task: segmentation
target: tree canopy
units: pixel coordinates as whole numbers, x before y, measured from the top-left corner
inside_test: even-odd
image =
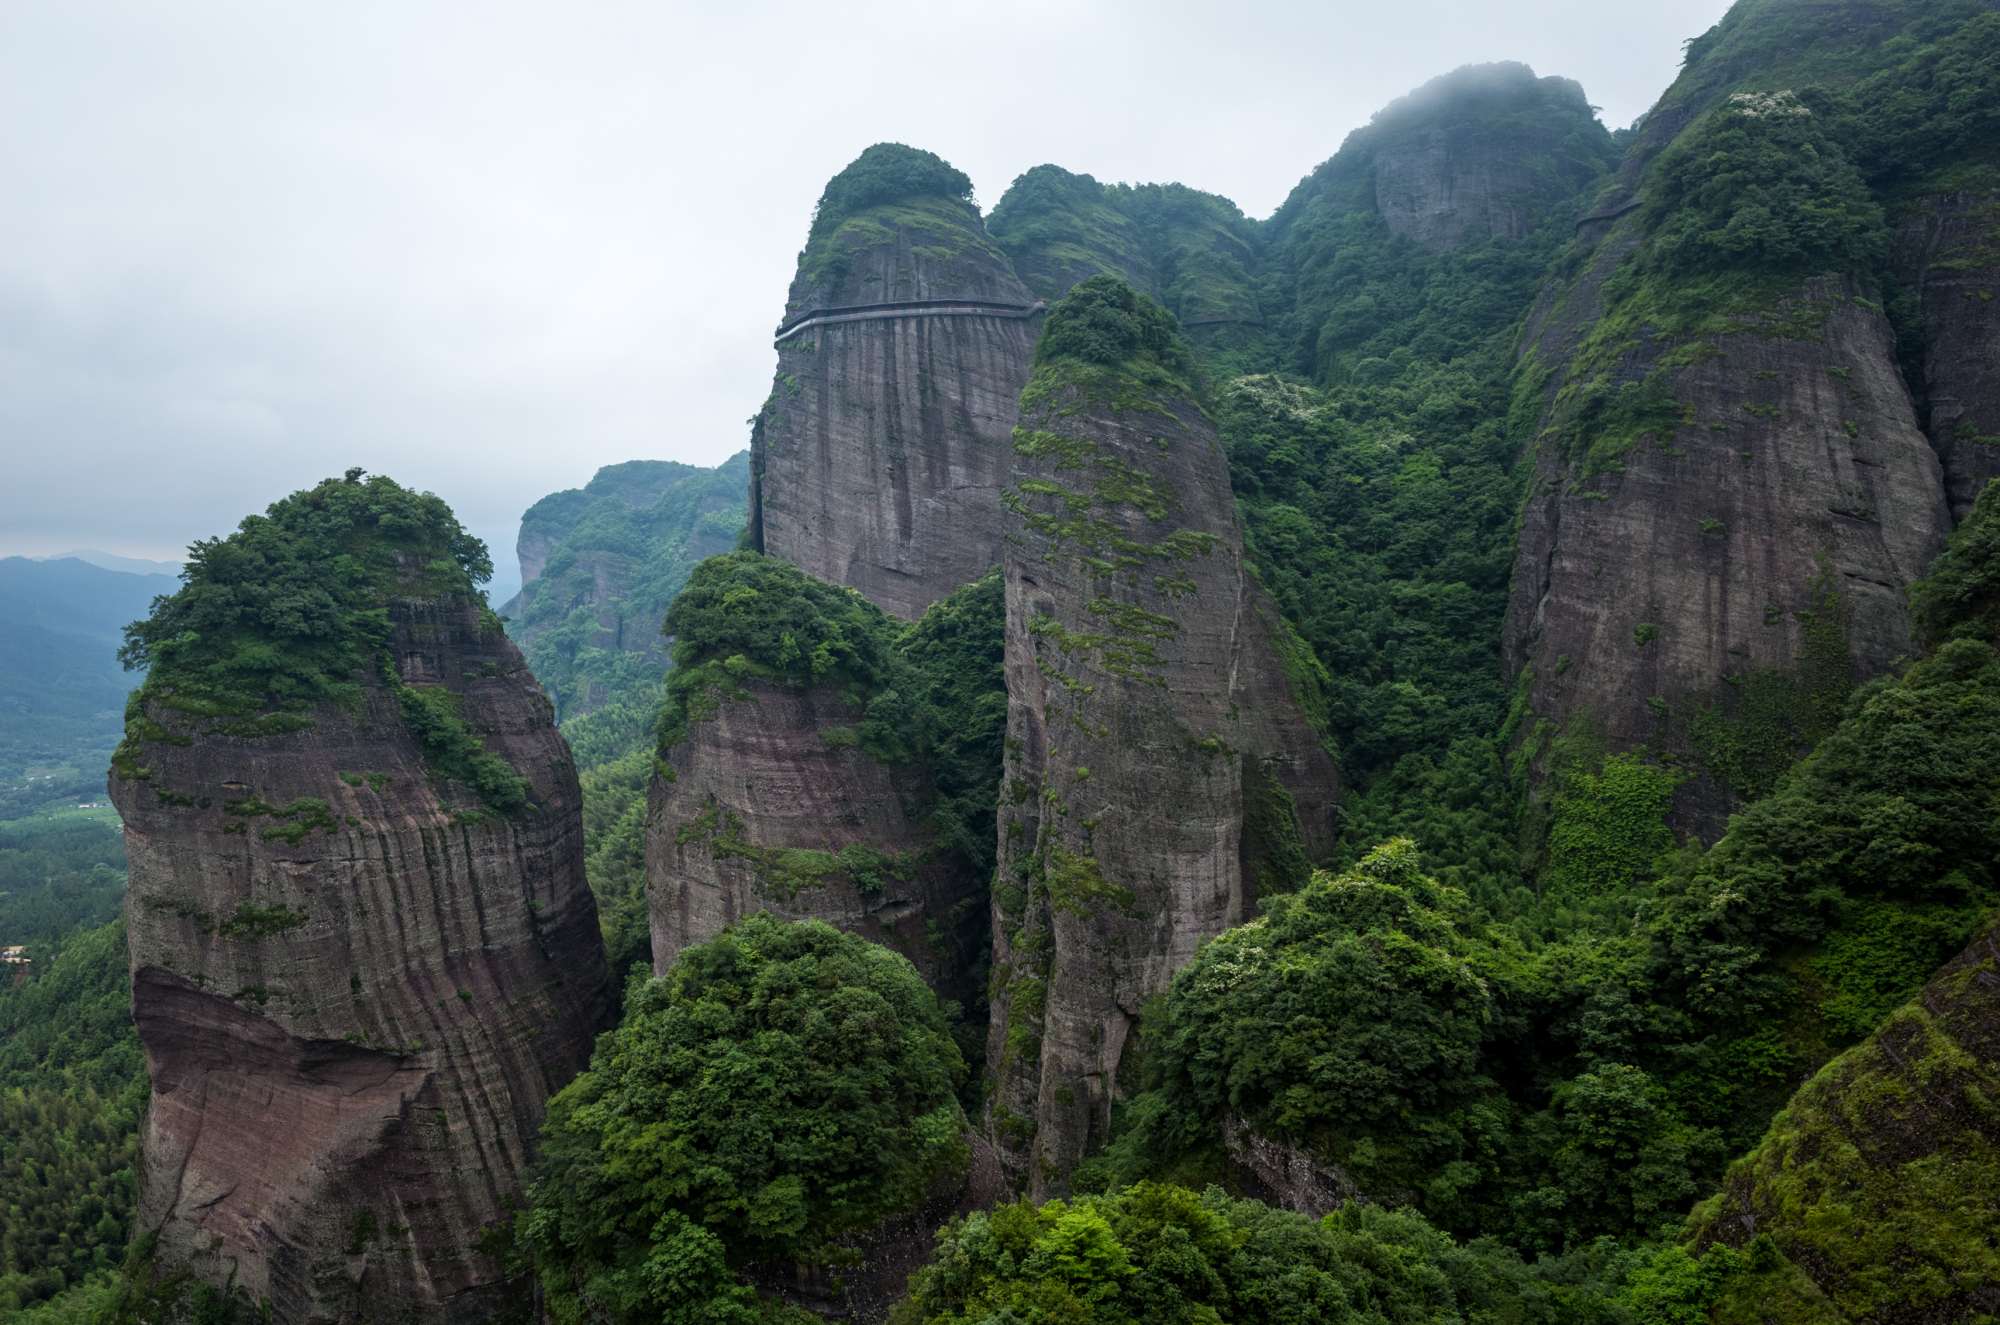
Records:
[[[914,1204],[934,1178],[966,1163],[965,1120],[954,1093],[965,1068],[933,995],[904,956],[818,922],[786,923],[759,912],[711,941],[685,949],[669,972],[634,992],[623,1025],[601,1039],[589,1070],[552,1100],[540,1175],[520,1223],[556,1319],[569,1325],[588,1318],[583,1296],[625,1321],[728,1319],[747,1291],[735,1286],[735,1269],[750,1261],[807,1259],[835,1238]]]

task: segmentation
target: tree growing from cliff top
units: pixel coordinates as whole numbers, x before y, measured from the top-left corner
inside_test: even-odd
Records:
[[[816,207],[808,243],[833,232],[846,219],[870,207],[922,196],[950,198],[970,205],[973,187],[969,177],[935,154],[898,143],[881,143],[871,146],[827,184]]]
[[[360,704],[362,674],[372,671],[393,691],[405,726],[436,772],[472,787],[492,810],[513,815],[528,808],[528,783],[469,732],[443,690],[403,687],[389,658],[388,596],[474,595],[493,572],[486,546],[462,528],[445,501],[357,469],[274,503],[226,537],[193,542],[180,591],[154,599],[149,617],[128,625],[118,659],[129,669],[148,668],[144,683],[127,704],[126,738],[114,755],[113,768],[121,778],[145,778],[144,742],[187,740],[162,725],[169,711],[188,724],[206,724],[203,733],[242,737],[268,736],[309,727],[315,703]],[[483,628],[499,633],[502,623],[488,611]]]
[[[380,475],[361,481],[358,470],[346,481],[330,479],[273,503],[264,514],[245,517],[234,534],[191,543],[181,590],[155,599],[149,616],[128,626],[119,658],[129,669],[150,668],[149,689],[233,711],[352,698],[352,672],[372,666],[389,635],[383,596],[401,584],[433,593],[471,593],[493,573],[486,545],[464,531],[440,497],[411,491]]]
[[[635,993],[621,1028],[601,1040],[589,1071],[554,1098],[545,1130],[543,1172],[517,1225],[542,1279],[551,1315],[566,1325],[608,1314],[622,1322],[732,1320],[749,1298],[734,1274],[746,1262],[809,1259],[839,1237],[916,1203],[933,1179],[966,1163],[965,1120],[953,1094],[964,1067],[933,995],[905,957],[819,922],[785,923],[760,912],[711,941],[685,950],[670,972]]]
[[[1139,378],[1143,385],[1168,387],[1193,396],[1197,374],[1192,351],[1180,336],[1176,319],[1153,300],[1116,276],[1100,273],[1079,283],[1050,310],[1036,347],[1034,361],[1037,368],[1069,362],[1122,373]]]

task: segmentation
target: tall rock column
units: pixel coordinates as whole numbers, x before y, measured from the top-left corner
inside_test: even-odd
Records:
[[[383,672],[359,671],[351,695],[278,716],[206,718],[156,672],[140,695],[111,782],[131,856],[128,907],[133,1009],[154,1086],[144,1134],[139,1231],[157,1234],[156,1266],[245,1291],[280,1321],[475,1321],[518,1308],[518,1291],[480,1244],[485,1229],[509,1218],[549,1097],[587,1064],[594,1039],[616,1013],[593,901],[584,878],[578,779],[545,697],[492,614],[472,592],[429,587],[439,563],[404,557],[402,591],[381,596]],[[469,738],[519,776],[505,814],[437,765],[454,729],[461,743],[444,757],[466,777]]]
[[[829,184],[792,286],[778,337],[779,364],[771,396],[753,426],[753,532],[760,548],[828,582],[853,586],[887,611],[908,621],[959,585],[978,579],[1000,561],[1000,493],[1008,462],[1007,442],[1033,354],[1035,301],[966,200],[970,181],[931,154],[888,143],[873,148]]]
[[[1009,722],[1000,814],[1000,868],[994,886],[994,1012],[988,1057],[999,1083],[988,1123],[1009,1167],[1039,1197],[1064,1191],[1071,1170],[1105,1140],[1122,1050],[1146,1000],[1159,993],[1199,943],[1254,913],[1244,860],[1275,844],[1251,842],[1245,795],[1267,794],[1284,809],[1263,832],[1298,844],[1302,822],[1330,835],[1337,787],[1331,762],[1289,688],[1273,635],[1285,627],[1248,573],[1220,439],[1174,369],[1189,362],[1163,311],[1111,276],[1086,280],[1051,315],[1043,365],[1023,395],[1023,425],[1014,438],[1006,568]],[[1094,318],[1129,339],[1127,361],[1113,365],[1062,356],[1064,329]]]
[[[1923,372],[1930,439],[1942,462],[1948,504],[1954,520],[1963,520],[1985,484],[2000,473],[2000,313],[1993,308],[1992,293],[2000,283],[2000,198],[1993,194],[1960,193],[1922,198],[1903,218],[1896,234],[1899,278],[1920,303],[1925,333]]]

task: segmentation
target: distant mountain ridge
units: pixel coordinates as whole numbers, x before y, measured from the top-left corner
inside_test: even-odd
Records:
[[[175,590],[179,581],[167,574],[134,574],[89,563],[77,557],[43,560],[0,558],[0,779],[12,786],[34,769],[62,780],[96,781],[121,735],[124,701],[131,684],[115,658],[125,624],[145,614],[154,597]]]

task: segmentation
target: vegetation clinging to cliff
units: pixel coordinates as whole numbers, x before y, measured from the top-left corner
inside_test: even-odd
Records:
[[[897,143],[878,143],[864,150],[861,155],[827,183],[816,207],[808,244],[832,233],[844,220],[872,206],[922,196],[949,198],[970,205],[973,187],[969,177],[932,153]]]
[[[345,481],[330,479],[272,504],[263,516],[247,516],[234,534],[191,543],[181,590],[155,599],[150,617],[128,625],[120,659],[130,669],[150,668],[142,696],[167,708],[219,719],[231,735],[239,725],[226,720],[266,709],[295,715],[316,701],[352,703],[359,699],[355,673],[372,668],[388,642],[389,624],[383,599],[391,593],[470,594],[493,574],[485,544],[464,531],[441,498],[405,489],[383,475],[361,481],[358,469]]]
[[[635,992],[620,1029],[601,1039],[590,1070],[552,1100],[540,1176],[517,1226],[541,1277],[551,1316],[564,1325],[594,1319],[593,1306],[620,1321],[755,1319],[734,1271],[749,1260],[808,1260],[839,1237],[916,1203],[933,1177],[966,1163],[965,1120],[953,1093],[965,1069],[933,995],[905,957],[819,922],[786,923],[760,912],[711,941],[684,949],[671,971]]]
[[[1197,371],[1191,350],[1181,338],[1175,318],[1157,303],[1116,276],[1101,273],[1076,284],[1064,299],[1051,308],[1035,348],[1034,362],[1038,369],[1068,363],[1111,372],[1136,379],[1141,385],[1190,397],[1196,396]]]
[[[359,469],[273,503],[262,516],[247,516],[231,536],[193,542],[180,591],[154,599],[151,616],[128,626],[119,658],[129,669],[148,668],[145,680],[127,703],[127,734],[112,763],[120,778],[145,777],[144,742],[186,743],[191,736],[171,731],[158,717],[170,711],[203,734],[250,737],[274,735],[310,726],[312,705],[327,702],[351,708],[362,702],[361,677],[371,671],[394,693],[406,727],[436,771],[470,786],[496,812],[517,814],[528,806],[527,782],[471,735],[443,692],[416,691],[402,685],[389,656],[389,596],[474,596],[493,571],[484,543],[464,531],[447,505],[433,494],[413,492],[380,475],[363,481]],[[482,604],[482,627],[498,633],[501,622]]]
[[[698,565],[666,614],[664,631],[674,637],[672,670],[668,676],[659,727],[661,749],[668,749],[686,738],[688,724],[710,712],[717,695],[735,693],[746,676],[757,675],[801,683],[832,682],[869,707],[874,726],[863,723],[863,737],[874,736],[879,752],[894,757],[904,740],[888,719],[903,699],[893,687],[904,666],[894,647],[899,624],[854,589],[823,582],[777,558],[745,550],[712,557]]]

